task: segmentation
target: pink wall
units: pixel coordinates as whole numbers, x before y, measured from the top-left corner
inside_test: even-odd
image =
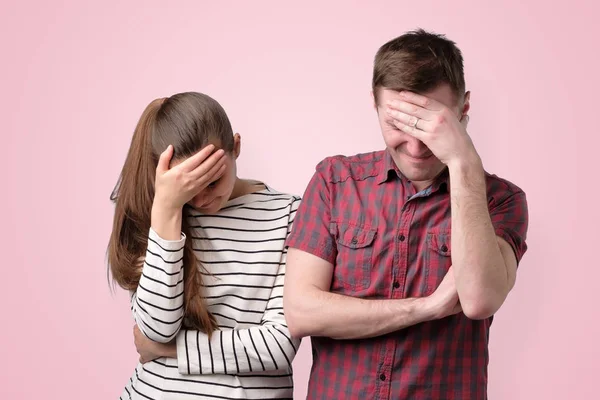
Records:
[[[504,6],[462,1],[444,2],[407,1],[323,3],[293,7],[274,2],[187,2],[176,7],[165,2],[95,2],[94,6],[71,0],[59,2],[14,2],[0,6],[1,87],[3,210],[3,289],[0,294],[3,312],[0,347],[3,360],[1,399],[117,399],[136,362],[127,298],[122,291],[111,297],[106,281],[104,255],[112,221],[112,206],[107,199],[119,172],[137,118],[150,99],[187,90],[205,91],[222,103],[245,141],[239,167],[242,176],[262,179],[278,189],[301,194],[317,162],[327,155],[375,150],[383,146],[369,94],[372,59],[379,45],[407,30],[420,27],[445,33],[459,44],[466,57],[466,77],[472,96],[470,131],[487,169],[517,183],[527,191],[530,208],[529,250],[520,269],[516,287],[495,321],[491,332],[490,397],[494,399],[598,399],[600,328],[598,321],[599,244],[598,181],[595,171],[599,155],[598,102],[599,78],[597,9],[591,1],[575,0],[552,6],[540,1],[506,1]],[[304,398],[310,362],[309,341],[305,341],[295,362],[297,398]]]

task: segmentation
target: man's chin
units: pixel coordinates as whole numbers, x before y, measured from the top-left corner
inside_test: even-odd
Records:
[[[408,179],[412,181],[417,182],[432,181],[444,171],[444,165],[436,165],[432,166],[428,165],[419,166],[412,163],[407,163],[404,165],[398,165],[398,167],[404,176]]]

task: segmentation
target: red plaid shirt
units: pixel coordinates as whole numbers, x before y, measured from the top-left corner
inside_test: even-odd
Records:
[[[417,193],[411,183],[401,174],[387,150],[350,157],[339,156],[326,159],[320,163],[305,193],[287,244],[331,262],[334,266],[331,291],[354,297],[377,299],[397,299],[428,296],[437,288],[451,265],[451,217],[447,170],[427,190]],[[312,337],[313,362],[308,391],[308,399],[471,399],[487,399],[488,332],[493,319],[471,320],[461,313],[444,319],[423,323],[376,338],[356,340],[338,340],[322,337]],[[527,248],[525,241],[528,219],[526,198],[523,191],[508,181],[486,173],[489,210],[496,233],[511,245],[519,262]]]

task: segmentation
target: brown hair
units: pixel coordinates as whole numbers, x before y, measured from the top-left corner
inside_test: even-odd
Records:
[[[379,88],[385,88],[399,91],[406,90],[422,93],[429,91],[444,83],[449,85],[459,100],[465,95],[465,84],[462,54],[453,41],[448,40],[444,35],[434,34],[420,29],[411,31],[391,40],[380,47],[375,57],[372,84],[373,93],[377,102]]]
[[[141,276],[143,261],[146,252],[149,230],[151,226],[151,212],[154,196],[155,171],[160,154],[171,144],[174,150],[172,160],[186,158],[194,154],[207,145],[213,143],[228,152],[232,151],[234,147],[233,131],[225,111],[217,101],[201,93],[188,92],[177,94],[169,98],[153,100],[145,109],[135,129],[129,150],[117,184],[111,195],[111,200],[115,202],[115,210],[113,228],[108,247],[108,265],[114,281],[125,290],[136,291]],[[184,323],[186,327],[212,333],[217,327],[214,317],[208,312],[202,293],[202,275],[198,268],[202,268],[193,251],[190,228],[186,217],[191,207],[185,206],[183,210],[182,231],[188,238],[185,244],[183,261],[184,269],[184,304],[185,310]]]

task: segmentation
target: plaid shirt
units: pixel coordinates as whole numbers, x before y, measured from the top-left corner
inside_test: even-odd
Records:
[[[326,260],[334,265],[331,291],[349,296],[374,299],[397,299],[428,296],[437,288],[451,265],[451,220],[448,172],[441,174],[429,188],[417,193],[412,184],[400,173],[387,150],[350,157],[330,157],[320,163],[305,193],[287,244]],[[462,313],[440,320],[425,322],[376,338],[356,340],[338,340],[322,337],[312,337],[313,361],[308,390],[308,399],[487,399],[488,332],[493,319],[471,320]],[[496,233],[511,245],[519,262],[527,248],[525,241],[528,217],[525,193],[513,184],[494,175],[486,174],[489,210]]]

